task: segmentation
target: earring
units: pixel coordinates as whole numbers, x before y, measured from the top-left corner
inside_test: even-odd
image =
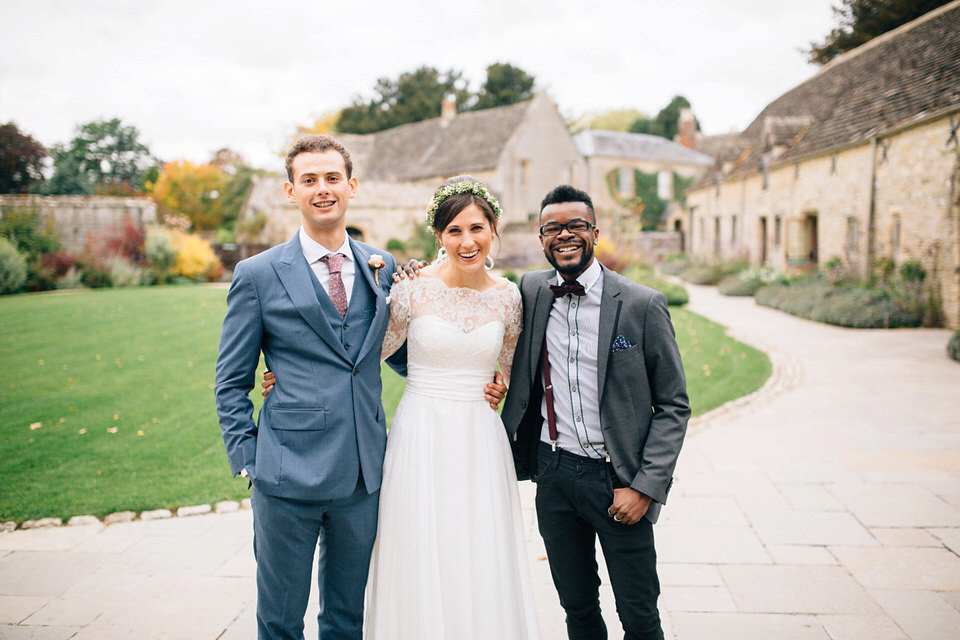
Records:
[[[437,251],[437,255],[434,261],[435,263],[439,263],[445,261],[447,257],[447,252],[445,248],[441,246]]]
[[[494,266],[494,260],[489,253],[484,260],[484,268],[488,271],[492,270]]]

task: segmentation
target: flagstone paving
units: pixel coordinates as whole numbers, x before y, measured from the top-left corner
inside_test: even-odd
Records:
[[[774,374],[762,390],[692,421],[670,499],[655,529],[663,594],[661,601],[666,637],[681,640],[733,639],[822,640],[954,640],[960,635],[960,364],[945,357],[948,330],[852,330],[817,324],[755,305],[752,299],[727,298],[706,287],[689,286],[691,309],[729,327],[731,335],[767,351],[775,365]],[[194,640],[254,640],[255,592],[250,509],[217,504],[212,513],[184,517],[152,512],[131,522],[89,523],[0,533],[0,640],[63,640],[179,638]],[[534,486],[520,483],[535,594],[544,640],[565,639],[562,613],[553,589],[533,508]],[[605,579],[600,598],[612,637],[619,637],[613,597]],[[307,614],[306,638],[317,637],[314,613]]]

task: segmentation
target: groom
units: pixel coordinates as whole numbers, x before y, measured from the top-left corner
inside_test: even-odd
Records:
[[[301,639],[315,551],[319,594],[318,635],[325,640],[360,640],[362,632],[363,598],[376,526],[386,431],[381,398],[380,351],[388,320],[387,297],[395,264],[390,255],[346,236],[346,210],[358,187],[348,151],[335,140],[325,136],[308,136],[297,141],[287,156],[285,192],[289,202],[299,208],[302,226],[290,241],[237,264],[228,296],[216,372],[217,411],[232,473],[251,479],[255,552],[257,564],[257,618],[259,639]],[[250,398],[261,353],[278,380],[254,423]]]
[[[600,540],[626,640],[663,639],[657,604],[659,589],[652,527],[666,498],[690,413],[682,365],[664,295],[600,266],[593,255],[599,232],[590,195],[565,184],[548,193],[540,208],[540,240],[546,257],[555,270],[526,273],[520,283],[524,311],[523,328],[514,358],[511,383],[501,417],[513,440],[519,479],[531,478],[537,483],[536,510],[554,582],[565,612],[570,640],[602,640],[608,637],[599,604],[596,539]]]

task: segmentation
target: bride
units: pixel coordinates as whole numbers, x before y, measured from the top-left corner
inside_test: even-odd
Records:
[[[520,290],[507,280],[490,276],[491,251],[501,210],[486,186],[469,176],[458,176],[445,181],[435,193],[426,221],[441,245],[437,261],[419,271],[419,277],[398,280],[390,290],[390,321],[381,354],[386,358],[407,341],[408,379],[389,431],[381,488],[378,529],[368,582],[364,639],[375,640],[534,640],[539,638],[512,454],[502,422],[484,397],[484,386],[492,379],[496,364],[507,381],[522,321]]]
[[[509,443],[500,418],[484,399],[483,390],[498,363],[505,378],[509,377],[513,354],[521,327],[521,299],[516,285],[487,273],[501,208],[484,185],[469,176],[457,176],[440,185],[426,219],[441,244],[439,260],[420,271],[420,277],[401,280],[391,288],[390,323],[381,353],[384,358],[408,341],[408,374],[406,388],[391,425],[385,457],[377,536],[370,569],[365,639],[523,640],[538,637],[516,478]]]

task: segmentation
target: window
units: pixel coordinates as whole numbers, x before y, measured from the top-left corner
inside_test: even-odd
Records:
[[[899,264],[900,260],[901,230],[901,218],[900,214],[894,214],[891,232],[891,258],[894,264]]]
[[[663,170],[657,173],[657,198],[668,201],[673,200],[673,188],[672,172]]]
[[[848,256],[854,256],[858,254],[859,250],[859,221],[857,217],[849,216],[846,221],[846,236],[845,249]]]
[[[625,196],[632,196],[635,194],[634,185],[634,176],[632,168],[626,167],[620,167],[618,170],[618,186],[620,195]]]

